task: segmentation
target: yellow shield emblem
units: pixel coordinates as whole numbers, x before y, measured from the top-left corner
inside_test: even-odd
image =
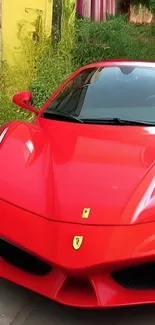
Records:
[[[90,212],[90,208],[84,208],[82,214],[82,218],[83,218],[87,219],[89,216]]]
[[[83,236],[74,236],[73,241],[73,248],[76,250],[80,249],[81,246],[83,241]]]

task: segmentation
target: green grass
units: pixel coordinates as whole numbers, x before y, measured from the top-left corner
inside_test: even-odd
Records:
[[[72,33],[68,32],[56,51],[53,50],[50,41],[43,42],[38,49],[33,73],[32,72],[34,64],[31,64],[31,69],[18,67],[13,70],[5,69],[0,75],[1,80],[0,91],[0,125],[7,120],[29,118],[29,115],[24,111],[21,113],[11,102],[11,97],[14,92],[29,89],[32,91],[35,106],[39,108],[46,100],[50,95],[72,71],[81,66],[92,62],[118,58],[126,59],[145,60],[150,60],[155,61],[155,25],[147,25],[137,26],[128,22],[125,16],[120,16],[110,19],[106,22],[92,22],[88,20],[77,20],[75,24],[74,34],[71,26]]]
[[[76,45],[74,49],[73,55],[74,59],[74,63],[78,66],[88,63],[92,61],[98,61],[102,60],[120,58],[124,59],[147,60],[155,60],[155,29],[154,25],[143,25],[139,26],[132,24],[128,22],[126,16],[119,16],[106,22],[98,22],[82,21],[78,21],[76,25]]]

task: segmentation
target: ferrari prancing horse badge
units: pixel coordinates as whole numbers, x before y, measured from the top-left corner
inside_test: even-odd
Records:
[[[90,212],[90,208],[84,208],[82,214],[82,218],[87,219],[89,216]]]
[[[76,250],[80,249],[81,246],[83,241],[83,236],[74,236],[73,241],[73,248]]]

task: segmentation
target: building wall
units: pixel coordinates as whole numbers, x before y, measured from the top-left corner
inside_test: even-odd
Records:
[[[90,18],[97,21],[103,20],[102,21],[106,20],[107,16],[110,15],[115,15],[116,13],[116,0],[77,0],[77,13],[84,17]]]
[[[2,59],[6,61],[10,64],[15,64],[18,60],[19,57],[22,62],[21,54],[22,48],[22,40],[26,38],[30,38],[36,40],[39,33],[43,32],[50,36],[51,32],[52,10],[52,1],[46,0],[1,0],[3,2],[2,5]]]
[[[0,0],[0,27],[1,29],[2,19],[2,0]]]

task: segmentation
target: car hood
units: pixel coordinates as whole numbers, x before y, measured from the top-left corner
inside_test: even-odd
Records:
[[[22,122],[11,123],[9,128],[1,144],[0,153],[0,198],[40,216],[51,220],[92,225],[131,225],[137,223],[155,221],[155,199],[154,195],[155,181],[155,128],[120,126],[112,126],[89,125],[52,121],[40,118],[33,125]],[[85,207],[89,213],[83,214]]]

